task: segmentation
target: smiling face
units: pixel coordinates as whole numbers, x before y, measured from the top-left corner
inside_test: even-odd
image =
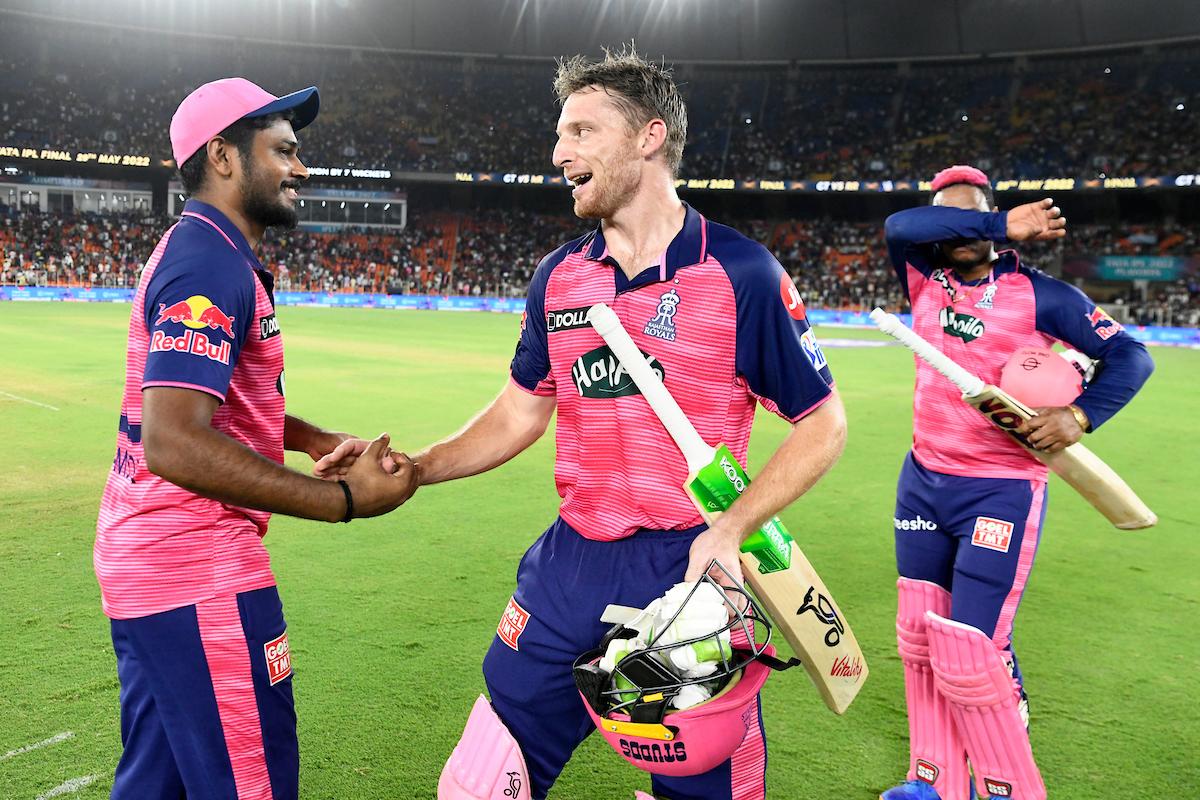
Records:
[[[301,181],[307,179],[309,173],[298,157],[298,144],[291,123],[284,118],[255,133],[250,158],[239,159],[242,169],[240,184],[244,212],[251,221],[263,226],[294,227],[298,222],[297,201]]]
[[[553,154],[553,163],[575,187],[572,192],[575,215],[587,219],[610,219],[637,191],[641,178],[644,161],[638,149],[638,131],[631,130],[627,118],[608,93],[601,89],[590,87],[571,94],[564,103],[556,130],[558,138]]]
[[[968,271],[988,262],[991,257],[993,246],[990,241],[959,239],[943,242],[939,245],[943,258],[954,268],[959,271]],[[933,199],[933,205],[959,208],[986,212],[993,211],[989,207],[985,193],[978,187],[963,183],[948,186],[938,192]]]

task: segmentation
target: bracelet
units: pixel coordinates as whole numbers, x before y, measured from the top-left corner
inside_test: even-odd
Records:
[[[1085,433],[1089,431],[1090,426],[1090,422],[1085,412],[1077,406],[1071,403],[1068,407],[1077,422]]]
[[[345,496],[346,508],[345,514],[340,521],[346,524],[354,518],[354,504],[352,494],[348,483],[344,480],[338,480]]]

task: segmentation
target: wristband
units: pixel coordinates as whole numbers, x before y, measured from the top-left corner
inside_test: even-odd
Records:
[[[344,515],[340,522],[347,523],[354,518],[354,506],[352,494],[348,483],[344,480],[338,480],[345,496],[346,510]]]
[[[1089,431],[1090,426],[1090,422],[1085,412],[1077,406],[1071,403],[1068,407],[1077,422],[1085,433]]]

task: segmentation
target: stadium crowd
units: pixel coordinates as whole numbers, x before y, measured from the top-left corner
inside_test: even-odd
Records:
[[[1200,50],[1193,43],[1155,52],[911,65],[743,67],[683,64],[676,70],[692,114],[683,177],[850,179],[925,179],[943,165],[948,151],[1003,178],[1131,176],[1194,172],[1200,131]],[[274,45],[220,40],[145,37],[135,31],[61,30],[48,37],[43,29],[15,19],[0,28],[0,145],[146,155],[155,163],[169,159],[167,124],[180,98],[201,82],[237,71],[271,89],[316,83],[322,88],[322,115],[303,138],[305,160],[314,165],[440,172],[467,171],[551,173],[550,154],[557,111],[549,87],[553,62],[334,51],[317,48]],[[143,63],[162,64],[159,70],[140,70]]]
[[[482,209],[461,213],[446,211],[410,215],[406,229],[348,228],[336,233],[270,229],[263,242],[259,258],[276,276],[278,291],[357,292],[523,297],[540,257],[556,244],[586,231],[587,225],[569,215],[538,214],[524,209]],[[19,286],[63,284],[102,287],[134,287],[143,263],[170,222],[164,215],[44,213],[0,207],[0,250],[4,251],[0,283]],[[740,220],[733,223],[769,248],[793,278],[810,308],[833,309],[905,308],[906,303],[895,280],[880,225],[823,218],[803,221]],[[1122,321],[1144,324],[1200,326],[1200,228],[1166,223],[1120,227],[1096,225],[1075,226],[1064,243],[1026,245],[1022,250],[1025,261],[1056,273],[1073,261],[1103,255],[1170,255],[1191,259],[1188,275],[1172,283],[1155,283],[1146,288],[1126,283],[1111,283],[1089,289]]]

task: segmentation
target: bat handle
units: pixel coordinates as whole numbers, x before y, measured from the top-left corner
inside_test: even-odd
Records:
[[[950,381],[966,396],[975,397],[983,391],[985,385],[982,379],[968,372],[902,322],[899,318],[892,314],[885,312],[880,308],[876,308],[868,315],[880,330],[898,340]]]

